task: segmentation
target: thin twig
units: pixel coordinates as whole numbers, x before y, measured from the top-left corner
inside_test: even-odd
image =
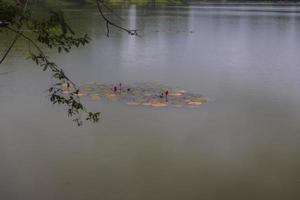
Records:
[[[1,65],[4,60],[5,60],[12,48],[13,47],[20,36],[19,34],[16,34],[8,49],[6,51],[0,61],[0,63]],[[29,0],[26,0],[23,10],[23,15],[26,11]],[[19,32],[21,30],[22,24],[18,27]],[[7,27],[8,24],[5,24],[5,21],[4,24],[5,26],[3,27]]]
[[[104,14],[102,10],[101,4],[102,6],[103,2],[102,0],[96,0],[98,10],[103,19],[106,21],[107,35],[108,38],[109,36],[109,25],[110,25],[126,32],[131,35],[135,35],[138,36],[138,32],[137,31],[139,30],[135,29],[128,29],[118,25],[109,20]]]
[[[0,61],[0,63],[1,65],[4,60],[5,60],[12,48],[15,44],[17,40],[19,37],[19,35],[15,35],[15,36],[9,47],[4,54]]]
[[[109,24],[110,23],[106,22],[107,35],[108,38],[109,36],[109,30],[110,32],[109,28]]]

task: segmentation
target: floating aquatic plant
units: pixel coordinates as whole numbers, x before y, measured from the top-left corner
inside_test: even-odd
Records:
[[[139,82],[141,83],[130,84],[132,85],[112,84],[108,84],[90,83],[82,85],[79,89],[78,96],[84,96],[88,97],[92,100],[98,101],[119,102],[124,102],[128,105],[133,106],[140,106],[163,107],[167,106],[186,107],[196,107],[208,102],[208,98],[198,94],[194,94],[177,88],[173,88],[169,86],[155,82]],[[64,94],[69,92],[70,86],[63,85]]]

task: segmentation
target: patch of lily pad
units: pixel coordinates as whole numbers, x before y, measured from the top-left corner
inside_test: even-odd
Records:
[[[175,88],[162,84],[155,82],[140,82],[133,84],[127,84],[123,85],[122,83],[116,84],[108,84],[90,83],[82,85],[79,89],[78,96],[84,96],[96,101],[121,102],[131,106],[139,106],[162,107],[170,106],[181,107],[197,107],[208,102],[208,98],[198,94],[191,93],[181,89]],[[70,90],[70,86],[62,85],[63,89],[66,94]]]

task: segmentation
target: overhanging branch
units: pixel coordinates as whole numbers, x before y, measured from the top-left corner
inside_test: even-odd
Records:
[[[0,61],[0,64],[2,64],[4,60],[5,60],[12,48],[14,46],[20,35],[18,34],[16,34],[10,45],[4,54]],[[26,0],[26,1],[23,8],[23,15],[26,11],[29,0]],[[6,22],[4,22],[0,21],[0,27],[7,27],[9,24]],[[18,30],[20,31],[22,26],[22,22],[21,25],[18,26]]]
[[[128,29],[118,25],[113,22],[105,16],[103,12],[102,7],[104,4],[103,0],[96,0],[98,10],[101,16],[105,21],[106,23],[107,33],[107,37],[109,37],[110,30],[109,29],[109,25],[110,25],[120,30],[127,32],[128,34],[138,36],[138,30],[136,29]]]
[[[5,26],[6,29],[17,34],[18,36],[23,38],[31,43],[36,49],[40,53],[36,55],[32,54],[31,57],[36,63],[42,67],[44,71],[48,69],[53,73],[53,77],[57,79],[59,82],[53,85],[55,86],[49,88],[50,101],[54,104],[58,103],[59,104],[65,104],[68,109],[68,115],[74,117],[73,119],[79,126],[82,125],[81,113],[84,112],[87,116],[85,119],[89,121],[95,122],[99,121],[100,112],[93,113],[87,110],[87,108],[82,105],[80,101],[79,94],[79,90],[74,82],[67,77],[61,68],[54,63],[48,60],[48,57],[44,53],[42,49],[29,37],[20,31],[12,28],[8,26]],[[64,94],[64,90],[61,88],[64,84],[68,90],[71,90]]]

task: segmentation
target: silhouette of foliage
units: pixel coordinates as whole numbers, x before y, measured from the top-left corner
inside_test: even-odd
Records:
[[[73,118],[73,121],[77,123],[78,126],[82,125],[82,113],[86,114],[85,120],[93,122],[99,122],[100,112],[90,112],[80,101],[79,95],[80,93],[79,89],[73,81],[65,75],[64,71],[54,62],[52,62],[39,45],[45,46],[48,48],[57,48],[58,53],[65,52],[69,52],[74,47],[78,47],[86,45],[91,40],[86,33],[83,37],[78,37],[66,21],[64,17],[63,12],[59,11],[58,12],[50,11],[46,18],[40,18],[34,17],[30,9],[27,9],[29,0],[21,1],[16,4],[13,4],[0,0],[0,32],[6,30],[15,33],[16,35],[8,48],[0,60],[0,64],[4,61],[7,56],[16,42],[20,37],[28,41],[30,45],[34,45],[35,51],[28,47],[30,56],[28,58],[32,60],[45,71],[51,72],[51,76],[57,81],[48,89],[50,101],[54,104],[61,104],[66,106],[68,116]],[[109,37],[109,25],[126,32],[131,35],[137,36],[138,34],[136,29],[131,30],[118,25],[113,22],[105,16],[102,10],[103,7],[108,8],[102,0],[96,0],[97,7],[101,17],[106,21],[107,37]],[[22,30],[23,27],[31,31],[30,35],[25,34]],[[62,88],[67,86],[68,92]]]
[[[37,19],[32,16],[31,12],[14,5],[4,2],[0,0],[0,31],[7,30],[16,33],[16,37],[1,60],[1,64],[19,37],[21,37],[26,40],[35,47],[35,51],[29,50],[30,55],[28,58],[33,60],[36,64],[41,67],[43,71],[50,71],[52,76],[57,81],[48,89],[50,101],[54,104],[61,104],[66,106],[67,110],[68,116],[73,118],[73,121],[77,123],[78,126],[82,125],[82,113],[86,114],[85,120],[93,122],[99,121],[100,112],[91,112],[86,109],[84,105],[80,102],[79,93],[75,83],[65,75],[64,70],[55,63],[50,61],[48,56],[46,56],[41,47],[37,43],[45,45],[49,48],[56,48],[59,53],[63,50],[68,53],[71,48],[85,45],[89,42],[89,38],[86,34],[82,37],[76,37],[74,32],[64,19],[62,12],[57,12],[51,11],[47,19]],[[20,29],[26,25],[26,29],[32,30],[32,34],[28,36]],[[68,93],[63,92],[62,87],[64,85],[71,88]]]

